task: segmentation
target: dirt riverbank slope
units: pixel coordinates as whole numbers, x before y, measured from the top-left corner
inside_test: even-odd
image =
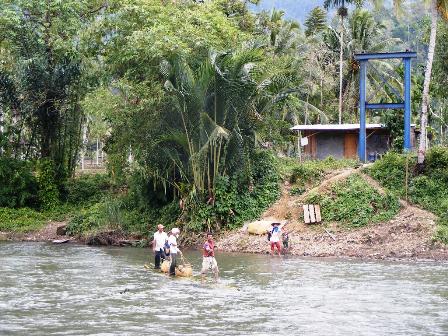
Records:
[[[282,187],[282,197],[264,213],[261,220],[283,221],[290,219],[285,229],[290,232],[290,247],[288,253],[294,255],[324,257],[346,257],[388,259],[425,259],[448,260],[448,247],[433,242],[432,237],[436,227],[435,223],[436,215],[400,200],[401,208],[398,214],[390,221],[367,226],[359,229],[350,229],[342,228],[334,223],[311,225],[305,225],[301,219],[303,200],[310,191],[298,196],[290,196],[290,184],[286,183]],[[266,234],[260,236],[247,233],[246,225],[241,229],[229,232],[221,237],[217,244],[218,248],[224,251],[256,253],[269,253],[269,245]],[[322,192],[336,182],[344,179],[358,170],[354,169],[344,169],[328,175],[324,182],[313,190]],[[371,178],[361,173],[360,175],[372,186],[381,193],[385,193],[383,189]]]

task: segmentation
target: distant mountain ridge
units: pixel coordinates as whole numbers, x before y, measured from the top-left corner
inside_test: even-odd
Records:
[[[252,9],[256,11],[268,10],[269,12],[273,8],[280,9],[284,11],[286,17],[290,19],[294,19],[302,23],[304,22],[309,12],[315,7],[319,6],[323,6],[324,0],[261,0],[260,4]]]
[[[294,19],[302,23],[303,23],[311,10],[315,7],[320,6],[322,7],[324,0],[261,0],[259,6],[251,6],[254,11],[259,12],[263,10],[268,10],[269,12],[272,8],[284,10],[285,16],[289,19]]]
[[[250,6],[254,11],[258,12],[264,10],[270,11],[273,8],[279,9],[284,11],[286,18],[298,20],[302,25],[310,11],[314,8],[318,6],[323,7],[324,0],[261,0],[259,6]],[[384,3],[387,7],[392,7],[392,0],[385,0]],[[370,6],[367,2],[366,7]],[[414,1],[410,1],[411,4]]]

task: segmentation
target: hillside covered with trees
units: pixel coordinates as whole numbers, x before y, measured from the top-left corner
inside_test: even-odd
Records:
[[[27,231],[39,228],[48,220],[68,220],[67,232],[73,235],[86,235],[103,230],[112,230],[140,236],[145,235],[159,223],[179,227],[189,232],[238,228],[244,221],[256,218],[280,196],[279,167],[291,162],[283,157],[298,157],[297,138],[289,129],[296,124],[358,122],[358,102],[359,66],[353,55],[360,52],[417,51],[418,59],[413,65],[412,117],[422,133],[418,161],[420,169],[415,170],[413,201],[423,206],[436,204],[431,196],[434,190],[446,200],[448,149],[448,98],[446,89],[448,74],[448,44],[447,3],[437,0],[432,7],[397,1],[397,10],[349,1],[346,9],[343,1],[325,1],[307,13],[303,25],[289,18],[280,10],[253,12],[247,2],[236,0],[191,1],[129,0],[6,0],[0,7],[0,231]],[[377,69],[391,79],[392,88],[383,85],[379,76],[369,75],[368,85],[376,101],[387,102],[394,98],[394,92],[402,90],[403,65],[397,63],[377,62]],[[79,174],[80,158],[84,156],[87,143],[103,143],[107,159],[106,173],[99,175]],[[368,118],[385,124],[394,131],[391,145],[400,158],[402,114],[376,110]],[[426,165],[424,154],[428,148],[437,146]],[[388,183],[380,170],[374,170],[378,181]],[[448,230],[441,229],[439,240],[448,241]],[[441,218],[448,216],[444,207],[435,211]],[[403,164],[402,159],[389,157],[393,165]]]

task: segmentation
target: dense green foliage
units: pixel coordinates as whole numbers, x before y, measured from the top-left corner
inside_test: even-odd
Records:
[[[32,206],[37,204],[37,182],[32,173],[31,165],[27,162],[10,158],[4,158],[0,157],[0,207],[17,207]]]
[[[362,227],[370,223],[375,223],[388,221],[396,215],[399,209],[399,205],[398,198],[389,193],[385,195],[380,194],[377,190],[369,185],[362,177],[357,174],[353,174],[345,180],[332,185],[330,192],[321,194],[313,194],[308,197],[307,202],[321,205],[322,215],[325,220],[329,222],[334,221],[352,228]]]
[[[247,2],[228,0],[201,1],[117,0],[6,0],[0,6],[0,205],[19,208],[26,206],[46,212],[80,210],[68,226],[72,235],[109,229],[144,235],[158,223],[179,226],[190,231],[229,229],[260,215],[279,195],[278,177],[292,176],[293,192],[298,193],[320,182],[328,170],[355,166],[356,162],[328,159],[322,162],[291,163],[291,159],[279,159],[275,156],[297,157],[297,137],[289,128],[298,123],[330,123],[338,120],[339,72],[339,51],[343,55],[342,82],[343,122],[357,122],[359,64],[354,59],[354,53],[394,51],[424,44],[429,36],[428,20],[417,15],[422,7],[418,4],[402,9],[409,14],[404,23],[383,8],[339,10],[332,19],[324,9],[315,8],[309,15],[304,28],[278,10],[251,13]],[[447,137],[446,89],[446,59],[443,55],[443,38],[434,63],[435,80],[431,93],[430,137],[442,145]],[[410,199],[428,208],[434,203],[430,192],[443,200],[445,171],[430,165],[445,158],[429,153],[427,174],[410,179],[408,191]],[[377,70],[391,78],[391,87],[384,86],[378,73],[368,75],[368,94],[375,101],[389,102],[401,88],[403,69],[397,64],[377,63]],[[91,140],[103,143],[107,158],[107,175],[72,177]],[[391,177],[376,167],[371,172],[402,197],[405,193],[402,157],[390,155],[378,164],[393,169]],[[399,116],[378,111],[375,115],[393,131],[392,147],[400,148],[402,121]],[[417,64],[414,75],[413,109],[418,110],[424,71]],[[341,1],[325,1],[325,7],[339,7]],[[339,26],[337,14],[347,14],[344,26]],[[411,43],[405,31],[421,37]],[[442,36],[447,34],[446,27],[441,27]],[[345,0],[358,6],[362,2]]]
[[[67,180],[64,186],[64,192],[66,201],[71,204],[77,205],[90,203],[98,201],[106,195],[112,187],[111,185],[109,176],[106,174],[85,174],[75,178],[71,178]]]

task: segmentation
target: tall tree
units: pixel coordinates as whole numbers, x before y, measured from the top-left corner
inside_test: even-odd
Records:
[[[338,118],[339,124],[343,123],[342,122],[343,102],[343,63],[344,41],[344,19],[348,14],[348,10],[345,4],[350,4],[356,2],[355,0],[324,0],[324,8],[328,10],[328,9],[333,8],[338,8],[338,14],[340,18],[340,28],[339,41],[340,45],[339,64],[339,102],[338,113],[339,111]]]
[[[79,146],[79,127],[81,116],[79,102],[85,90],[83,78],[86,63],[81,51],[83,31],[106,5],[104,1],[70,0],[65,1],[53,0],[7,0],[0,6],[0,41],[5,44],[13,60],[6,66],[0,66],[0,90],[5,109],[13,113],[20,122],[21,134],[25,134],[23,127],[28,129],[26,142],[29,148],[35,148],[37,156],[54,160],[59,172],[73,169],[77,150],[73,148]]]

